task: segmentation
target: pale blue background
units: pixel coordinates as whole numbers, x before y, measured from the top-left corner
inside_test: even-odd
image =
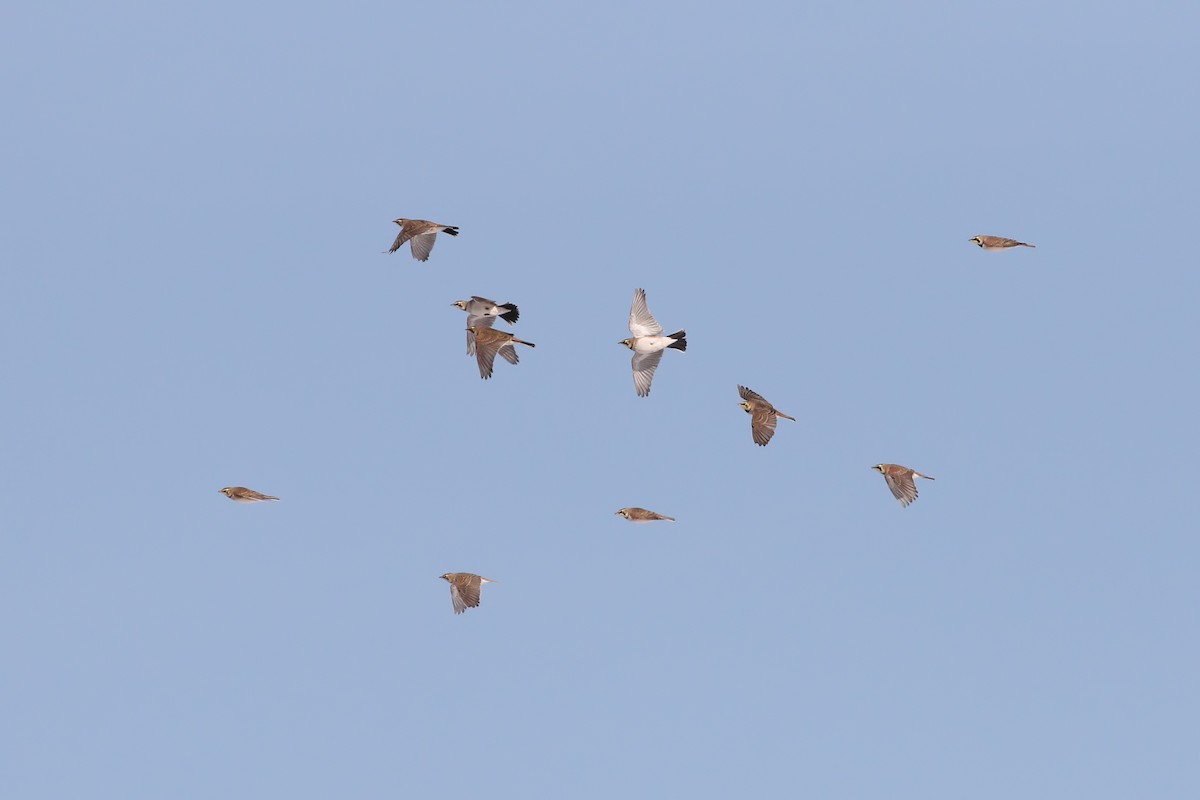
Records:
[[[0,34],[3,80],[3,531],[0,537],[0,796],[21,799],[533,797],[1105,798],[1200,797],[1197,611],[1197,80],[1199,15],[1191,3],[542,3],[28,3],[6,9]],[[449,303],[474,293],[521,305],[517,334],[539,345],[485,384],[463,351],[465,316]],[[648,400],[635,397],[623,338],[632,290],[643,285],[663,326],[689,330],[689,351],[667,353]],[[424,265],[386,250],[400,215],[462,226]],[[766,450],[753,446],[735,384],[746,383],[792,415]],[[870,465],[898,461],[938,477],[902,510]],[[461,569],[492,577],[480,608],[455,618],[441,573]],[[966,241],[977,233],[1020,237],[1039,249],[987,255]],[[282,496],[278,504],[240,507],[216,492],[233,483]],[[632,526],[612,514],[630,504],[678,516],[676,525]]]

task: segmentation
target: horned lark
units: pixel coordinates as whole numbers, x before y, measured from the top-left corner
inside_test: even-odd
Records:
[[[454,613],[461,614],[468,608],[474,608],[480,605],[481,585],[495,581],[470,573],[446,573],[439,577],[449,583]]]
[[[222,493],[235,502],[244,503],[252,503],[264,501],[276,501],[280,499],[274,496],[266,495],[244,487],[226,487],[219,490]]]
[[[1008,238],[993,236],[982,235],[971,238],[969,241],[976,244],[985,251],[996,251],[1008,249],[1020,246],[1034,248],[1037,246]]]
[[[388,252],[393,254],[406,242],[411,241],[411,250],[413,258],[423,262],[427,260],[433,247],[438,233],[443,231],[449,235],[457,236],[459,232],[458,227],[443,225],[425,220],[398,218],[393,222],[402,228]]]
[[[686,332],[681,330],[668,336],[662,335],[664,329],[657,322],[648,309],[644,290],[639,288],[635,292],[630,314],[628,327],[633,337],[618,342],[635,352],[631,362],[635,389],[639,397],[648,396],[654,374],[661,360],[663,351],[668,348],[686,351]]]
[[[745,387],[738,385],[738,391],[743,400],[739,405],[751,416],[751,424],[753,440],[758,446],[766,446],[774,435],[778,416],[795,422],[795,418],[778,411],[773,405],[760,395]]]
[[[518,339],[512,334],[477,324],[467,327],[468,335],[472,338],[481,377],[486,380],[492,376],[494,360],[497,353],[510,363],[515,365],[520,361],[514,344],[520,344],[535,348],[533,343]]]
[[[492,328],[496,317],[503,319],[510,324],[516,323],[519,318],[519,311],[517,305],[510,303],[498,304],[491,300],[473,295],[470,300],[455,301],[452,305],[468,313],[468,326],[474,325]],[[475,352],[473,335],[468,332],[467,337],[467,354],[471,356]]]
[[[657,513],[643,508],[633,507],[629,507],[620,509],[615,513],[632,522],[637,523],[643,523],[660,520],[675,521],[675,518],[663,515]]]
[[[881,473],[893,495],[900,503],[902,507],[906,507],[917,499],[918,493],[914,478],[923,478],[933,480],[932,476],[921,474],[910,468],[895,464],[877,464],[871,468]]]

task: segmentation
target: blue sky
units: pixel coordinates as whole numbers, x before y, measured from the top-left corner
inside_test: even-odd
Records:
[[[466,791],[497,798],[740,797],[769,793],[830,798],[1190,797],[1200,792],[1195,498],[1197,301],[1196,10],[1187,4],[1008,3],[830,4],[516,3],[506,5],[34,3],[7,10],[0,34],[6,115],[3,178],[4,522],[1,543],[0,791],[12,798],[393,798]],[[463,351],[465,316],[449,303],[475,293],[521,306],[516,334],[538,345],[484,383]],[[666,329],[687,328],[688,352],[666,354],[649,399],[635,397],[624,347],[629,301],[639,285]],[[399,215],[461,226],[423,265],[387,250]],[[790,414],[767,449],[753,446],[735,386],[747,384]],[[870,466],[884,460],[937,476],[902,510]],[[491,576],[481,607],[455,618],[443,571]],[[1038,249],[987,255],[966,241],[977,233],[1014,236]],[[235,506],[216,490],[240,484],[283,497],[276,505]],[[678,517],[678,523],[633,527],[612,513],[635,504]]]

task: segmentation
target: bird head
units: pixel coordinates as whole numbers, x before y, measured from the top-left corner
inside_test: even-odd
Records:
[[[461,301],[456,301],[451,305],[465,311],[467,310],[468,301],[460,300]]]
[[[438,577],[449,582],[451,580],[450,575],[450,573],[446,573]]]
[[[885,472],[885,468],[883,464],[877,464],[870,468],[882,474]]]
[[[404,218],[400,218],[393,220],[394,224],[402,227],[409,221]]]
[[[223,494],[228,497],[232,497],[233,487],[226,487],[219,490],[219,492]]]
[[[981,247],[983,247],[984,243],[981,236],[974,236],[969,241],[976,244]]]
[[[628,508],[622,508],[614,513],[628,519]]]
[[[752,408],[751,404],[747,401],[743,401],[738,404],[745,412],[750,413],[752,412]]]
[[[623,345],[630,349],[634,348],[632,337],[628,339],[620,340],[619,344]]]

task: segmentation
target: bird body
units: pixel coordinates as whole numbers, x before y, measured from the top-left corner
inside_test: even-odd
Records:
[[[968,240],[976,244],[985,251],[997,251],[1020,247],[1036,248],[1036,245],[1029,244],[1008,238],[995,236],[979,235]]]
[[[230,499],[239,503],[253,503],[265,501],[278,501],[278,497],[263,494],[245,487],[236,486],[223,488],[218,491],[224,494]]]
[[[411,250],[413,258],[423,262],[428,259],[436,239],[436,235],[440,232],[444,232],[452,236],[457,236],[459,232],[458,227],[439,224],[425,220],[398,218],[393,222],[402,228],[387,253],[394,253],[405,243],[411,241]]]
[[[877,464],[871,468],[882,474],[894,497],[898,500],[902,507],[906,507],[917,499],[918,493],[914,479],[918,477],[933,480],[932,476],[924,475],[904,466],[895,464]]]
[[[669,335],[663,335],[664,330],[649,311],[644,290],[639,288],[635,292],[630,314],[628,327],[633,336],[619,342],[634,352],[631,364],[636,394],[643,397],[648,396],[654,374],[661,360],[663,351],[668,348],[686,351],[686,332],[681,330]]]
[[[635,523],[643,523],[660,520],[675,521],[675,518],[663,515],[657,513],[643,508],[635,507],[620,508],[615,514],[619,515],[628,520]]]
[[[481,377],[486,380],[492,376],[495,355],[499,354],[511,364],[519,364],[519,358],[514,344],[521,344],[533,348],[535,344],[516,338],[513,334],[496,330],[492,327],[477,325],[468,326],[467,331],[473,342],[469,342],[469,346],[474,348]]]
[[[476,319],[499,317],[509,323],[514,324],[519,320],[519,308],[513,303],[499,304],[492,300],[473,295],[469,300],[456,301],[453,305],[468,313],[469,317],[469,324]]]
[[[439,577],[449,583],[454,611],[455,614],[461,614],[468,608],[478,607],[480,603],[481,588],[483,584],[490,583],[494,581],[472,573],[446,573]]]
[[[778,416],[795,422],[795,418],[777,410],[773,405],[764,398],[746,387],[738,385],[738,391],[743,400],[739,405],[747,413],[751,415],[752,436],[755,443],[760,446],[766,446],[774,435]]]

